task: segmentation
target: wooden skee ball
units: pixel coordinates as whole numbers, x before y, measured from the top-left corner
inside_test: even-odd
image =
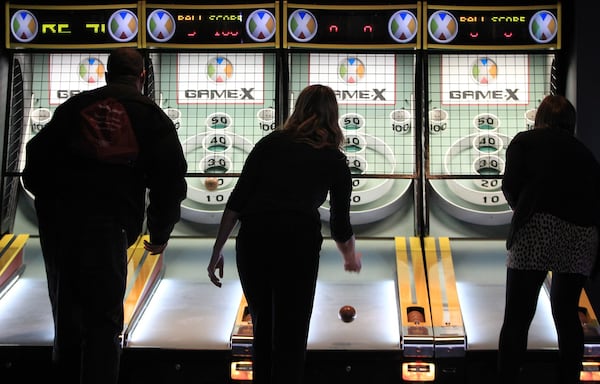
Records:
[[[353,307],[349,305],[345,305],[340,308],[339,313],[339,318],[344,322],[348,323],[353,321],[356,317],[356,309]]]
[[[218,179],[214,177],[209,177],[204,180],[205,187],[206,189],[210,191],[216,190],[218,186]]]
[[[408,320],[411,324],[412,323],[418,324],[424,322],[425,318],[424,320],[423,312],[422,314],[419,310],[412,310],[407,313]]]

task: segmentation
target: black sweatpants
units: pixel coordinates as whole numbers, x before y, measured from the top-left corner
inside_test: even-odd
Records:
[[[123,303],[126,286],[127,240],[124,230],[110,218],[95,217],[86,219],[72,220],[41,221],[39,226],[41,243],[47,277],[48,289],[54,323],[53,361],[57,376],[55,381],[67,384],[104,384],[117,383],[119,375],[121,348],[120,336],[122,331],[124,318]]]
[[[298,218],[288,217],[281,219],[246,220],[242,222],[236,241],[236,260],[241,283],[253,322],[253,384],[303,384],[306,350],[310,319],[312,312],[322,238],[319,227],[309,220]]]
[[[517,383],[518,374],[527,349],[528,332],[535,313],[540,290],[547,275],[546,271],[520,270],[508,268],[506,283],[506,304],[503,324],[501,329],[499,341],[498,367],[501,383],[512,384]],[[550,295],[550,299],[554,321],[558,336],[560,384],[578,384],[584,350],[583,339],[583,330],[579,317],[579,300],[586,278],[582,274],[553,273]]]

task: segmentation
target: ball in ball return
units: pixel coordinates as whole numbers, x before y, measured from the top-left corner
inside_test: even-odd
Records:
[[[353,306],[347,305],[345,305],[340,308],[338,316],[344,322],[348,323],[353,321],[356,317],[356,310]]]
[[[214,177],[209,177],[205,179],[204,184],[206,189],[210,191],[216,190],[218,186],[219,182],[218,178]]]
[[[408,312],[407,316],[410,323],[418,324],[423,323],[425,322],[425,318],[423,313],[417,309],[413,309]]]

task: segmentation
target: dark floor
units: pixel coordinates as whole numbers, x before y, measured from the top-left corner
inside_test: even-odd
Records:
[[[123,354],[121,384],[225,384],[229,383],[230,356],[224,351],[198,351],[143,349],[125,349]],[[309,351],[308,357],[306,382],[312,384],[394,384],[401,383],[401,361],[399,357],[379,352],[341,352]],[[33,383],[49,377],[51,371],[50,364],[51,352],[49,347],[27,347],[5,346],[0,348],[0,377],[2,383]],[[451,384],[491,384],[495,382],[494,369],[495,351],[469,353],[465,359],[440,361],[436,363],[436,383]],[[529,354],[520,383],[537,383],[556,384],[555,352],[538,352]]]

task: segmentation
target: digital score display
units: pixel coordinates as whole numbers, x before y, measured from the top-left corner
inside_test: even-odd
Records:
[[[560,9],[557,5],[543,8],[531,6],[523,7],[471,7],[467,8],[459,7],[431,7],[427,9],[427,36],[424,44],[426,48],[471,49],[475,48],[486,49],[560,49]]]
[[[120,4],[116,6],[107,5],[99,6],[50,6],[20,5],[10,4],[6,16],[6,48],[56,48],[67,49],[72,48],[101,47],[139,46],[137,4]]]
[[[420,43],[419,30],[420,9],[416,4],[408,5],[380,6],[358,6],[350,8],[345,8],[337,6],[307,6],[295,4],[291,4],[287,7],[285,39],[285,45],[291,47],[328,47],[340,49],[361,47],[366,48],[415,48]]]
[[[278,42],[277,33],[277,21],[278,9],[272,4],[262,4],[227,6],[199,6],[155,5],[147,4],[146,9],[146,26],[145,47],[157,47],[186,48],[222,45],[226,46],[263,47],[275,47]]]

